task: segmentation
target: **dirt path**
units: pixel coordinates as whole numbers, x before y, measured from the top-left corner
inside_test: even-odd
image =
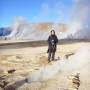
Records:
[[[17,45],[11,48],[11,49],[6,46],[6,49],[0,49],[0,76],[6,75],[5,76],[8,78],[7,81],[13,83],[17,81],[25,79],[26,76],[35,70],[38,70],[40,67],[48,65],[47,56],[47,46],[33,47],[25,47],[25,46],[21,48],[16,48],[18,47]],[[57,75],[51,79],[47,81],[41,83],[39,82],[34,83],[30,84],[26,84],[24,83],[22,87],[18,89],[21,90],[26,90],[23,88],[30,88],[27,90],[52,90],[50,89],[55,90],[59,90],[58,88],[60,88],[60,90],[65,90],[63,88],[63,83],[65,83],[66,77],[65,78],[62,74],[58,74],[60,75]],[[87,42],[81,42],[83,43],[79,43],[58,45],[56,54],[56,58],[60,57],[60,58],[64,59],[68,57],[73,55],[81,46],[90,45],[90,43],[89,42],[85,43]],[[15,70],[15,72],[11,74],[8,74],[8,70]],[[89,90],[88,88],[87,90]]]

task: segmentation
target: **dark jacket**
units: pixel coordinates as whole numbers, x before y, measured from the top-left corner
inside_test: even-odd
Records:
[[[56,52],[57,42],[58,44],[58,39],[56,35],[50,35],[48,39],[48,51],[46,52]]]

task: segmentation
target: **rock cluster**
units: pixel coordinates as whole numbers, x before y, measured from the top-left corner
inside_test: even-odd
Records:
[[[70,89],[68,90],[78,90],[80,85],[79,73],[71,75],[69,77],[70,84],[69,82]]]

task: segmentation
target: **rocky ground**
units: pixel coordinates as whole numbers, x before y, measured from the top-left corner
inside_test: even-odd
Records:
[[[79,64],[74,61],[73,63],[73,59],[72,58],[78,51],[82,46],[89,47],[90,47],[90,43],[88,42],[77,42],[79,43],[74,43],[68,44],[58,45],[56,55],[56,60],[60,60],[58,61],[54,61],[50,63],[48,63],[47,56],[47,46],[32,47],[14,48],[0,49],[0,88],[1,86],[0,90],[90,90],[90,81],[89,77],[90,75],[89,70],[90,62],[88,62],[89,64],[89,66],[86,62],[85,66],[84,66],[80,68],[82,69],[78,68],[73,71],[70,70],[72,69],[67,69],[66,71],[67,65],[68,67],[68,68],[72,68],[74,64],[77,63],[75,64]],[[32,74],[36,69],[37,72],[40,68],[44,67],[45,68],[49,67],[52,68],[53,64],[57,63],[56,64],[56,65],[61,62],[62,63],[61,66],[61,71],[58,71],[58,73],[54,73],[49,79],[42,81],[40,81],[28,83],[26,78]],[[70,65],[69,67],[66,63],[71,63],[71,67]],[[78,89],[72,87],[79,87]],[[75,84],[72,83],[76,80]],[[88,58],[85,59],[90,59],[90,57]],[[84,55],[86,54],[83,54],[80,56]],[[84,56],[83,58],[80,58],[83,60]],[[37,78],[37,73],[36,76]],[[78,79],[77,77],[78,75]],[[82,62],[81,63],[82,65]],[[79,85],[80,83],[80,86]]]

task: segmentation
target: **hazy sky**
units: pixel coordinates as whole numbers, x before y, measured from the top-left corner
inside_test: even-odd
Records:
[[[4,26],[8,26],[12,21],[15,17],[23,16],[21,17],[23,17],[30,22],[63,22],[67,23],[69,19],[74,2],[73,4],[73,1],[75,0],[0,0],[0,27]]]

